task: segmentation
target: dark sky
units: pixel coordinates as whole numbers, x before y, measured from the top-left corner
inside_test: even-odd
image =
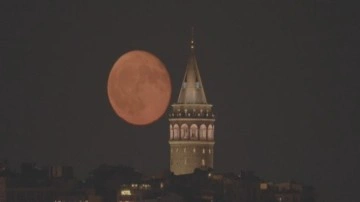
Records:
[[[23,161],[34,161],[41,165],[54,164],[74,165],[77,175],[83,177],[92,169],[102,163],[132,165],[146,173],[154,173],[169,168],[168,123],[166,115],[152,125],[141,127],[130,126],[116,116],[108,101],[106,89],[108,75],[114,62],[125,52],[135,49],[150,51],[161,59],[167,67],[172,79],[173,88],[172,103],[177,98],[189,52],[190,27],[195,24],[198,62],[208,101],[213,104],[216,116],[215,170],[238,172],[242,169],[254,170],[258,176],[276,182],[292,179],[314,186],[320,195],[320,200],[329,202],[342,201],[353,202],[358,201],[358,182],[360,178],[359,98],[360,38],[359,15],[354,5],[338,4],[333,1],[239,1],[235,3],[167,3],[156,1],[116,1],[106,4],[99,1],[26,1],[0,4],[0,158],[7,158],[15,169]]]

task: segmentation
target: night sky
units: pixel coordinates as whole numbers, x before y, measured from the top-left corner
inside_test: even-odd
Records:
[[[254,170],[257,175],[273,182],[292,180],[315,186],[321,201],[332,202],[339,201],[358,202],[358,182],[360,178],[359,98],[360,38],[359,13],[354,5],[340,5],[332,1],[291,1],[285,0],[265,1],[239,1],[235,3],[167,3],[156,1],[116,1],[106,4],[99,1],[35,1],[0,2],[0,158],[8,158],[11,167],[17,169],[21,162],[36,162],[40,165],[73,165],[77,176],[84,177],[92,169],[103,163],[131,165],[150,175],[169,168],[168,123],[167,114],[153,124],[141,127],[128,125],[115,114],[108,101],[106,86],[109,73],[114,62],[125,52],[135,49],[146,50],[158,56],[168,68],[172,81],[173,88],[172,103],[177,99],[190,49],[189,45],[191,25],[195,25],[196,53],[199,67],[208,101],[213,104],[216,115],[215,132],[215,170],[238,172],[243,169]]]

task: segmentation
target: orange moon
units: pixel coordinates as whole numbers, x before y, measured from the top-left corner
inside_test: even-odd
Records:
[[[139,125],[146,125],[152,123],[157,120],[163,115],[167,108],[171,97],[171,83],[169,74],[164,64],[155,56],[148,52],[139,50],[135,50],[126,53],[117,60],[113,66],[109,75],[107,89],[109,100],[112,107],[118,116],[130,124]]]

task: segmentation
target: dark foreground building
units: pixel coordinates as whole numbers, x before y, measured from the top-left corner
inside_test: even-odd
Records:
[[[117,201],[125,202],[126,201],[165,201],[171,202],[175,201],[194,202],[315,202],[313,190],[303,185],[292,182],[288,182],[276,184],[265,182],[255,175],[250,171],[243,171],[239,174],[229,173],[218,173],[211,170],[196,169],[194,173],[182,175],[176,175],[172,174],[168,176],[160,178],[154,178],[143,181],[139,183],[124,185],[119,190],[117,197]]]
[[[24,163],[21,167],[21,172],[17,173],[10,171],[6,166],[0,173],[0,202],[54,202],[52,201],[61,202],[69,201],[86,202],[101,202],[100,197],[96,195],[94,189],[83,187],[81,181],[76,180],[73,176],[73,172],[72,167],[66,166],[50,166],[42,167],[38,166],[34,163]]]
[[[220,173],[210,169],[201,168],[195,169],[191,174],[177,175],[169,172],[165,172],[158,176],[145,176],[134,169],[126,166],[120,166],[102,165],[92,171],[86,180],[77,180],[73,177],[56,175],[56,178],[49,171],[48,167],[38,167],[34,164],[27,164],[26,169],[19,173],[15,173],[5,169],[0,172],[0,202],[114,202],[133,202],[137,201],[156,202],[244,202],[315,202],[315,197],[314,190],[310,187],[304,186],[293,181],[280,183],[275,183],[267,182],[255,175],[250,171],[243,171],[237,174],[233,173]]]

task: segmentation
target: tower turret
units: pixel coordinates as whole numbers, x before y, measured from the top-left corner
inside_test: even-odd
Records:
[[[173,104],[169,114],[170,130],[169,145],[170,143],[170,170],[176,175],[192,173],[197,168],[213,168],[214,140],[214,127],[215,117],[212,110],[212,105],[207,103],[205,93],[195,55],[195,44],[193,33],[193,31],[190,46],[190,55],[188,60],[184,77],[177,102]]]

